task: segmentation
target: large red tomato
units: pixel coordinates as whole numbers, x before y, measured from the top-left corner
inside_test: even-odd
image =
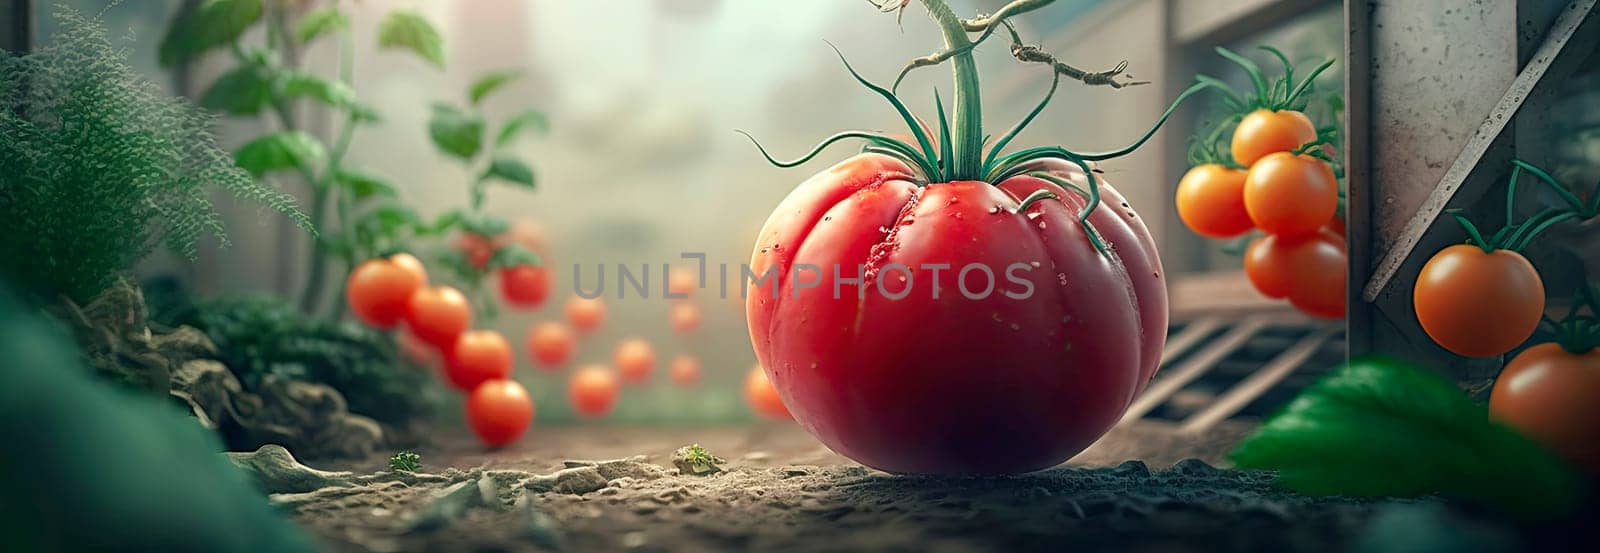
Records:
[[[1156,369],[1165,335],[1167,307],[1159,260],[1149,233],[1120,194],[1101,181],[1102,205],[1090,216],[1109,252],[1098,252],[1076,217],[1085,200],[1049,182],[1024,174],[994,185],[973,180],[914,185],[910,168],[894,158],[868,153],[847,160],[799,185],[769,218],[756,244],[751,267],[758,276],[774,270],[781,280],[754,285],[747,302],[748,325],[762,366],[796,420],[832,449],[866,465],[896,473],[996,473],[1035,470],[1055,465],[1080,452],[1113,426]],[[1049,160],[1033,166],[1086,187],[1084,175],[1073,165]],[[1040,189],[1053,192],[1061,199],[1040,201],[1018,214],[1019,200]]]

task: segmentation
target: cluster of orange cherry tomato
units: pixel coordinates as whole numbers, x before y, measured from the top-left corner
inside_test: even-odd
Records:
[[[467,394],[466,411],[468,425],[484,444],[495,448],[516,441],[532,423],[535,409],[527,390],[511,377],[516,358],[510,342],[498,331],[473,328],[472,304],[463,292],[451,286],[430,286],[426,268],[418,258],[405,252],[364,261],[353,269],[347,280],[347,300],[356,318],[381,330],[398,328],[397,344],[407,356],[423,365],[442,365],[443,381]],[[617,345],[612,358],[614,370],[598,363],[577,368],[568,379],[567,396],[574,411],[587,418],[604,418],[616,405],[621,385],[648,383],[658,365],[653,345],[640,338],[626,338]],[[529,328],[524,342],[530,359],[543,371],[558,372],[575,358],[579,338],[601,328],[608,314],[604,301],[574,296],[564,303],[561,320],[542,321]],[[552,277],[548,267],[520,264],[498,269],[500,294],[507,306],[528,310],[540,308],[550,296]],[[454,243],[474,267],[485,270],[499,246],[514,241],[533,251],[543,251],[542,234],[529,222],[521,222],[500,238],[464,233]],[[669,324],[679,333],[693,332],[700,325],[700,310],[688,297],[694,289],[695,275],[676,267],[670,280],[675,299],[669,310]],[[765,416],[787,419],[787,412],[758,366],[745,381],[745,396],[754,411]],[[701,362],[690,354],[680,354],[667,365],[672,383],[689,388],[701,380]]]
[[[1294,82],[1292,68],[1280,52],[1266,48],[1284,61],[1285,75],[1269,87],[1256,64],[1222,48],[1219,52],[1244,67],[1258,87],[1254,96],[1240,97],[1219,83],[1233,113],[1203,138],[1191,156],[1195,163],[1179,182],[1176,193],[1176,206],[1182,222],[1197,234],[1213,239],[1232,239],[1259,232],[1244,251],[1244,270],[1256,290],[1269,298],[1285,298],[1298,310],[1317,317],[1344,318],[1347,253],[1340,207],[1340,184],[1332,163],[1334,150],[1326,141],[1327,131],[1320,130],[1299,106],[1313,79],[1332,62],[1325,63],[1300,83]],[[1216,146],[1232,124],[1232,133],[1226,153]]]

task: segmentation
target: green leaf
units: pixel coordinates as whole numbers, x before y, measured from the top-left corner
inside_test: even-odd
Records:
[[[539,266],[542,262],[540,256],[520,245],[513,242],[497,248],[489,261],[486,268],[492,270],[522,265]]]
[[[246,64],[237,67],[219,77],[201,96],[200,103],[205,108],[219,111],[232,115],[255,115],[271,102],[271,84],[262,67],[254,64]]]
[[[456,209],[447,212],[436,218],[433,222],[425,224],[418,224],[414,230],[417,234],[431,236],[443,234],[459,225],[465,219],[465,215],[462,210]]]
[[[435,104],[429,126],[430,137],[439,150],[463,159],[470,159],[481,150],[485,124],[481,115],[445,104]]]
[[[232,43],[247,29],[258,21],[262,14],[262,0],[205,0],[191,12],[182,17],[168,29],[159,46],[159,64],[164,68],[188,61],[213,48]]]
[[[1529,518],[1551,517],[1568,511],[1583,500],[1580,476],[1552,454],[1516,432],[1490,420],[1487,413],[1450,382],[1432,373],[1398,361],[1370,357],[1355,360],[1310,388],[1238,446],[1229,456],[1240,468],[1275,470],[1280,485],[1311,495],[1387,496],[1410,497],[1439,494],[1474,500],[1492,508]]]
[[[380,24],[379,31],[379,46],[385,49],[396,48],[409,50],[441,69],[446,65],[442,38],[433,25],[415,11],[407,10],[396,10],[388,14]]]
[[[352,198],[358,202],[377,196],[393,198],[398,196],[397,192],[390,182],[380,176],[351,169],[339,169],[334,176],[335,182],[351,194]]]
[[[514,81],[521,76],[521,72],[513,70],[502,70],[488,73],[473,82],[469,89],[469,97],[472,104],[476,105],[489,95],[498,89]]]
[[[344,108],[354,103],[355,99],[355,93],[353,89],[341,82],[329,80],[310,73],[299,71],[291,71],[286,74],[283,91],[284,96],[291,98],[310,97],[328,106]]]
[[[493,237],[505,233],[509,228],[509,223],[503,219],[493,215],[464,213],[458,224],[463,231],[486,237]]]
[[[354,122],[361,124],[372,124],[381,123],[383,119],[381,114],[372,106],[353,100],[347,108]]]
[[[518,185],[523,188],[531,189],[535,187],[535,179],[531,167],[521,160],[506,154],[495,154],[490,166],[484,176],[487,179],[498,179]]]
[[[242,146],[235,154],[237,164],[257,178],[269,172],[298,168],[309,171],[326,156],[325,147],[315,137],[300,131],[284,131],[258,138]]]
[[[349,28],[349,18],[334,6],[325,6],[314,9],[306,14],[298,23],[295,30],[295,36],[301,43],[307,43],[324,34],[345,30]]]
[[[549,126],[547,117],[541,112],[533,110],[526,110],[509,120],[501,127],[496,140],[496,147],[505,147],[523,132],[531,129],[541,134],[548,132]]]

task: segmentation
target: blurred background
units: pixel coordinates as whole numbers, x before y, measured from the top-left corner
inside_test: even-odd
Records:
[[[442,70],[414,56],[378,49],[373,40],[355,40],[353,83],[362,100],[386,115],[381,125],[358,130],[347,159],[391,179],[403,199],[429,217],[465,203],[471,170],[435,151],[426,133],[431,103],[464,103],[466,86],[488,70],[515,69],[526,75],[484,104],[489,116],[504,118],[528,106],[549,114],[551,132],[514,147],[538,175],[537,191],[492,188],[487,210],[511,220],[531,218],[543,228],[557,280],[552,299],[536,312],[506,311],[495,324],[521,351],[526,330],[538,321],[558,318],[578,264],[591,284],[596,264],[638,267],[680,262],[680,252],[704,252],[712,268],[725,263],[736,273],[768,213],[799,181],[851,153],[844,145],[797,169],[772,168],[735,129],[750,131],[781,158],[800,154],[821,138],[844,129],[902,130],[890,106],[852,81],[824,40],[833,42],[868,78],[887,84],[906,60],[933,52],[941,40],[919,7],[912,6],[901,23],[861,1],[743,2],[729,0],[473,1],[368,0],[346,4],[356,37],[371,37],[381,15],[395,8],[415,9],[443,33],[447,62]],[[1210,50],[1223,44],[1273,67],[1255,45],[1273,44],[1308,66],[1343,53],[1339,1],[1062,0],[1017,22],[1023,38],[1090,72],[1128,61],[1130,76],[1153,84],[1116,90],[1064,82],[1053,103],[1015,144],[1061,144],[1082,151],[1120,147],[1139,137],[1199,71],[1242,85],[1245,77]],[[601,330],[580,340],[575,365],[609,363],[615,343],[631,335],[655,344],[659,385],[626,388],[612,422],[717,422],[749,419],[739,385],[753,361],[738,299],[720,299],[714,287],[695,294],[704,322],[692,334],[675,333],[668,324],[668,302],[658,297],[610,299],[610,319]],[[1208,120],[1214,98],[1189,103],[1157,138],[1136,154],[1104,166],[1106,178],[1125,193],[1156,234],[1173,287],[1175,319],[1181,323],[1189,313],[1269,307],[1239,275],[1239,261],[1181,227],[1172,205],[1172,188],[1186,167],[1184,136]],[[281,219],[219,197],[233,246],[225,250],[205,249],[194,265],[159,254],[140,273],[176,275],[201,296],[250,290],[295,294],[305,286],[307,238]],[[157,44],[171,18],[191,0],[141,0],[108,7],[105,0],[71,0],[65,3],[87,14],[101,13],[113,35],[125,34],[135,65],[180,94],[195,97],[230,65],[224,52],[167,70],[157,65]],[[988,128],[1005,128],[1031,108],[1048,87],[1048,71],[1012,60],[1005,39],[978,48]],[[516,373],[534,395],[541,422],[570,420],[562,376],[539,372],[523,355]],[[915,71],[899,90],[912,109],[930,119],[935,88],[950,93],[948,68]],[[704,381],[690,390],[664,384],[664,366],[678,353],[695,354],[703,364]],[[271,128],[266,119],[220,118],[218,134],[229,149]],[[333,75],[339,56],[335,42],[322,41],[297,54],[311,71]],[[310,102],[301,103],[308,131],[331,143],[337,122]],[[1001,0],[952,1],[958,13],[992,12]],[[1319,79],[1318,95],[1340,91],[1343,62]],[[305,182],[274,175],[272,184],[306,198]],[[53,26],[47,9],[38,9],[38,41],[47,40]]]

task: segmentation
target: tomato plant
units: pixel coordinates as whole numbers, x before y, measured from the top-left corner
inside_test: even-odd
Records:
[[[445,286],[434,286],[417,289],[409,298],[405,318],[409,329],[416,337],[445,351],[453,345],[456,338],[470,327],[472,319],[471,308],[468,300],[458,289]]]
[[[585,298],[574,296],[568,300],[564,307],[564,314],[567,320],[578,333],[587,334],[597,330],[604,322],[606,315],[606,308],[604,302],[599,298]]]
[[[560,322],[548,321],[538,324],[529,330],[526,344],[531,357],[538,365],[548,370],[555,370],[569,362],[575,353],[575,337],[570,328]]]
[[[388,258],[370,259],[359,264],[349,275],[346,286],[347,300],[353,313],[364,322],[377,328],[391,328],[400,322],[405,316],[411,296],[428,283],[426,273],[415,258],[407,254],[399,254]]]
[[[698,359],[690,355],[683,354],[675,357],[669,365],[669,376],[674,383],[680,386],[688,387],[698,383],[701,377],[701,365]]]
[[[874,132],[840,132],[797,160],[771,163],[788,168],[815,158],[826,146],[846,138],[866,141],[865,150],[804,181],[778,205],[759,234],[750,265],[753,273],[780,275],[751,289],[746,305],[748,326],[762,368],[747,378],[747,396],[756,410],[775,416],[781,405],[828,447],[863,464],[891,472],[1006,473],[1050,467],[1081,451],[1112,426],[1156,370],[1166,332],[1167,308],[1163,271],[1151,236],[1131,205],[1089,165],[1129,154],[1156,132],[1155,127],[1130,146],[1104,153],[1081,153],[1057,146],[1005,149],[1049,102],[1063,74],[1087,83],[1122,87],[1133,83],[1117,79],[1125,66],[1093,75],[1073,69],[1011,33],[1016,57],[1050,66],[1057,77],[1042,102],[989,146],[983,131],[979,83],[970,48],[998,31],[1009,14],[978,21],[957,18],[942,0],[925,1],[950,50],[927,59],[952,63],[956,89],[951,113],[936,94],[936,135],[931,136],[891,89],[874,85],[845,64],[854,79],[889,102],[907,125],[912,141]],[[1178,101],[1214,85],[1199,83],[1183,92]]]
[[[492,330],[472,330],[461,333],[447,353],[445,371],[449,382],[459,390],[470,391],[485,381],[509,378],[513,368],[514,358],[510,344],[500,333]]]
[[[523,309],[534,309],[543,304],[550,292],[551,282],[549,269],[542,266],[520,264],[500,269],[499,279],[502,295],[506,302],[512,306]]]
[[[1278,152],[1263,157],[1250,168],[1244,184],[1244,204],[1252,222],[1265,233],[1286,236],[1300,236],[1314,233],[1325,225],[1336,213],[1339,199],[1338,182],[1329,164],[1312,156]]]
[[[614,373],[601,366],[592,365],[583,367],[574,372],[568,383],[568,398],[574,409],[581,415],[592,418],[602,417],[610,413],[616,402],[619,391],[618,379]]]
[[[747,403],[755,413],[763,417],[776,420],[791,420],[793,416],[783,402],[777,389],[773,385],[762,367],[758,366],[751,369],[745,380],[744,387],[744,396]]]
[[[624,382],[631,383],[640,383],[648,380],[656,367],[656,358],[652,347],[650,343],[640,338],[628,338],[618,344],[614,353],[613,362]]]
[[[506,379],[485,381],[472,390],[466,402],[467,421],[474,432],[485,445],[492,448],[502,447],[518,439],[526,430],[534,418],[535,407],[525,388],[515,381]]]
[[[1246,209],[1244,199],[1245,171],[1214,163],[1206,163],[1192,167],[1179,182],[1176,195],[1176,207],[1181,220],[1195,233],[1212,238],[1231,238],[1244,233],[1255,227]]]

